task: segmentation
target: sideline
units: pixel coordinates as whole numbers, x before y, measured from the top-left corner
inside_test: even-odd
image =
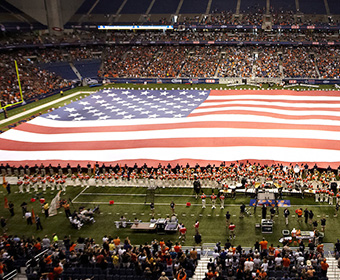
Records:
[[[18,114],[12,116],[6,119],[4,119],[0,121],[0,125],[11,121],[24,116],[27,115],[28,115],[37,111],[45,108],[68,99],[76,96],[82,93],[95,93],[91,91],[78,91],[74,93],[63,97],[55,100],[33,108]]]

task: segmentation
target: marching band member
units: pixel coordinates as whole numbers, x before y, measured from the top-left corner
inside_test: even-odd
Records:
[[[216,208],[215,203],[216,205],[216,199],[217,197],[214,193],[214,191],[211,196],[212,208],[213,209],[214,209]]]
[[[77,176],[74,174],[72,174],[71,177],[72,183],[73,181],[73,186],[76,187],[76,182]]]
[[[46,179],[44,176],[41,180],[41,184],[43,192],[47,191],[46,190]]]
[[[63,178],[61,178],[60,181],[60,185],[63,192],[66,192],[66,180]]]
[[[55,179],[51,176],[49,180],[49,184],[51,188],[51,191],[54,191],[55,187]]]
[[[23,193],[23,182],[20,178],[19,176],[18,179],[17,184],[19,188],[19,193]]]
[[[224,193],[221,193],[220,198],[219,196],[220,200],[220,209],[224,209],[224,202],[225,198]]]
[[[337,192],[336,197],[336,204],[339,204],[340,202],[340,192]]]
[[[329,205],[333,205],[334,192],[331,190],[330,189],[329,196]]]
[[[36,177],[31,177],[32,186],[35,192],[38,192],[38,188],[37,181],[38,181]]]
[[[320,197],[320,193],[319,186],[317,186],[317,188],[315,192],[315,202],[319,202]]]
[[[86,174],[85,177],[85,183],[88,187],[89,186],[89,182],[90,178],[89,174]]]
[[[99,182],[100,176],[96,174],[94,178],[95,178],[95,186],[98,187],[99,187]]]
[[[201,196],[202,202],[202,208],[206,208],[206,194],[205,196],[204,191]]]
[[[29,178],[26,174],[25,178],[24,183],[26,191],[27,192],[31,191],[30,190],[30,183]]]

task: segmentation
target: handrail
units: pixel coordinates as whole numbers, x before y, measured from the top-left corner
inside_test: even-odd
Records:
[[[26,266],[27,268],[30,267],[31,261],[33,258],[37,261],[39,260],[40,256],[44,255],[48,250],[49,249],[45,249],[45,250],[35,256],[26,262]]]

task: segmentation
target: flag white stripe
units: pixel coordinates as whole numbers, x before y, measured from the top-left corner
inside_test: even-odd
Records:
[[[276,95],[274,91],[273,90],[273,95],[261,95],[261,91],[256,95],[231,95],[233,94],[227,95],[229,94],[221,95],[208,95],[210,96],[206,99],[209,100],[227,100],[225,99],[234,100],[238,100],[236,99],[245,100],[274,100],[305,101],[340,101],[340,96],[325,96],[321,95],[315,96],[306,96],[284,95]]]
[[[190,114],[201,113],[213,112],[222,111],[249,111],[265,113],[270,113],[286,115],[291,116],[310,116],[314,115],[327,116],[340,116],[340,112],[323,110],[325,111],[315,110],[289,110],[277,109],[262,107],[253,107],[239,106],[231,107],[225,106],[227,107],[209,108],[200,108],[195,110]]]
[[[334,131],[308,130],[280,129],[257,129],[225,128],[184,128],[182,129],[176,129],[136,131],[120,132],[108,132],[86,133],[47,134],[34,133],[17,130],[13,130],[9,131],[0,138],[4,139],[18,141],[23,141],[33,143],[75,142],[108,141],[137,140],[153,139],[190,138],[205,138],[203,137],[216,138],[244,137],[284,138],[303,139],[336,140],[340,140],[340,132]]]
[[[282,147],[270,147],[243,146],[239,147],[210,147],[188,148],[144,148],[116,150],[94,150],[78,151],[74,150],[70,151],[24,151],[26,152],[0,150],[2,157],[9,161],[42,160],[84,161],[112,162],[117,161],[145,159],[151,159],[163,161],[169,161],[188,158],[193,159],[213,161],[232,161],[245,159],[264,160],[271,160],[291,162],[338,162],[340,158],[340,151],[327,150],[321,149],[288,148]]]
[[[319,119],[303,119],[299,120],[275,118],[274,117],[250,115],[234,114],[220,114],[214,115],[213,113],[208,115],[202,116],[197,116],[186,118],[180,118],[174,119],[170,118],[148,119],[117,120],[86,121],[77,122],[67,121],[60,121],[48,119],[42,117],[38,117],[30,121],[29,123],[48,127],[89,127],[122,126],[152,124],[162,124],[185,123],[206,121],[229,120],[227,121],[240,122],[277,123],[292,124],[302,124],[329,125],[340,126],[340,121],[333,120]]]

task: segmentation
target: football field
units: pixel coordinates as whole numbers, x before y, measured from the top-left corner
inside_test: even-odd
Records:
[[[127,186],[117,187],[78,187],[69,186],[65,193],[61,193],[61,199],[71,200],[71,212],[78,211],[80,207],[92,209],[99,204],[100,212],[94,215],[95,223],[85,224],[80,230],[74,229],[66,217],[63,208],[59,208],[57,216],[45,218],[41,210],[39,198],[44,197],[49,204],[58,191],[42,193],[26,193],[22,194],[16,193],[18,186],[12,186],[12,192],[9,196],[4,189],[0,195],[5,196],[15,204],[15,217],[10,217],[10,212],[2,207],[1,215],[8,219],[8,234],[13,234],[40,237],[57,233],[60,239],[67,235],[71,235],[73,239],[80,237],[93,237],[98,243],[104,235],[118,236],[122,239],[129,237],[133,244],[148,242],[155,238],[167,240],[178,241],[178,233],[161,235],[154,232],[136,232],[128,228],[117,228],[114,221],[118,221],[122,215],[128,220],[132,221],[136,218],[144,222],[149,222],[151,218],[150,198],[145,187],[131,187]],[[225,242],[229,235],[225,222],[225,215],[228,210],[232,216],[231,220],[236,226],[236,239],[232,242],[236,245],[251,246],[264,236],[269,242],[277,245],[284,229],[312,230],[312,226],[303,222],[299,225],[295,212],[298,207],[312,209],[318,222],[324,214],[327,221],[324,242],[335,242],[339,235],[339,218],[333,217],[335,207],[324,203],[316,203],[313,197],[299,198],[285,195],[283,199],[290,200],[291,204],[290,210],[289,227],[285,226],[282,207],[274,218],[273,234],[262,234],[260,229],[254,226],[261,221],[261,210],[259,206],[254,214],[254,207],[249,207],[250,197],[240,193],[235,199],[226,198],[224,209],[220,209],[218,201],[216,209],[211,208],[210,199],[207,199],[207,207],[203,210],[200,198],[196,200],[191,188],[172,187],[162,188],[156,188],[154,197],[155,211],[155,218],[165,218],[171,214],[170,203],[174,201],[176,214],[180,223],[184,224],[188,228],[186,245],[194,245],[194,222],[199,219],[203,243]],[[35,226],[26,225],[21,213],[20,205],[23,201],[27,201],[29,210],[34,209],[35,215],[39,213],[42,219],[43,231],[36,231]],[[240,217],[240,206],[243,202],[246,206],[250,213],[243,218]],[[212,189],[202,189],[208,196],[212,193]],[[33,203],[30,198],[37,198]],[[187,207],[188,201],[191,205]]]

